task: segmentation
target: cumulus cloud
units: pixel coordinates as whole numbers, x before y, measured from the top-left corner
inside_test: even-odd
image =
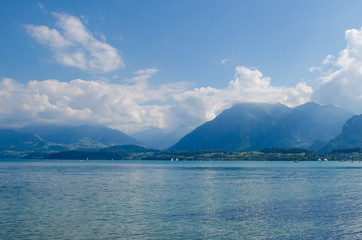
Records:
[[[57,20],[58,29],[52,29],[47,26],[40,26],[28,24],[25,27],[28,33],[41,44],[42,44],[50,48],[54,53],[54,57],[57,62],[63,65],[79,68],[84,71],[99,72],[108,72],[119,68],[123,68],[124,64],[117,50],[113,47],[106,43],[96,39],[91,32],[88,31],[79,18],[63,13],[54,13],[54,15]]]
[[[319,66],[312,66],[309,68],[309,72],[317,72],[315,71],[321,72],[322,70],[323,69]]]
[[[147,79],[157,72],[157,69],[147,69],[136,72],[134,77],[128,83],[120,84],[116,84],[98,81],[89,81],[78,79],[73,80],[69,82],[63,82],[56,80],[34,81],[30,81],[26,84],[22,84],[12,79],[4,78],[0,83],[0,105],[5,106],[0,109],[0,126],[17,127],[35,123],[73,124],[77,125],[87,123],[104,125],[124,131],[129,133],[138,130],[146,129],[151,127],[166,128],[169,124],[170,106],[164,103],[168,96],[183,91],[182,84],[170,84],[166,86],[154,87],[149,86]]]
[[[224,58],[226,59],[222,59],[220,62],[220,64],[225,64],[233,61],[232,60],[231,58]]]
[[[175,106],[172,111],[177,111],[177,116],[188,116],[187,119],[192,119],[194,126],[205,121],[211,120],[223,110],[239,102],[262,102],[275,103],[279,102],[292,107],[302,104],[309,101],[313,92],[313,89],[305,83],[301,82],[296,85],[296,87],[275,87],[271,85],[271,80],[269,77],[265,77],[258,69],[241,66],[236,67],[234,79],[229,82],[228,88],[222,89],[218,89],[210,87],[195,88],[195,89],[186,91],[174,96]]]
[[[155,69],[146,69],[137,71],[133,77],[120,84],[97,81],[87,81],[78,79],[67,82],[62,82],[57,80],[31,81],[26,84],[22,84],[10,79],[3,79],[0,83],[0,103],[2,107],[0,111],[0,126],[21,126],[34,123],[45,123],[78,124],[88,123],[105,125],[129,133],[155,127],[168,130],[172,130],[180,125],[191,127],[195,127],[213,118],[223,110],[239,102],[279,102],[291,106],[299,105],[308,101],[312,93],[312,89],[304,83],[298,83],[296,87],[272,87],[270,78],[264,76],[258,69],[239,66],[235,71],[235,78],[229,82],[228,87],[219,89],[208,87],[190,89],[187,83],[166,84],[159,86],[151,86],[148,81],[159,70]]]
[[[323,65],[333,64],[335,59],[335,57],[331,55],[327,55],[327,56],[322,62]]]
[[[332,104],[343,107],[357,113],[362,113],[362,34],[362,29],[350,29],[345,32],[345,38],[347,42],[347,47],[340,52],[337,58],[329,55],[323,60],[322,64],[328,64],[331,66],[324,71],[318,79],[321,81],[321,85],[314,95],[313,100],[323,104]]]
[[[335,57],[331,55],[327,55],[323,61],[321,62],[321,66],[314,66],[310,67],[309,72],[319,72],[323,74],[324,76],[320,77],[319,80],[323,80],[323,77],[325,77],[327,75],[331,74],[332,70],[331,69],[331,65],[332,67],[335,63]],[[325,72],[326,67],[327,68],[329,69],[328,72]]]

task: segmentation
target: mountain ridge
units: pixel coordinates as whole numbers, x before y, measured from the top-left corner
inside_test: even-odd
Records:
[[[82,143],[87,139],[94,144],[97,144],[101,146],[106,146],[124,144],[137,144],[142,145],[141,142],[126,134],[120,131],[105,127],[94,125],[87,125],[75,126],[53,126],[49,125],[41,126],[27,126],[18,130],[21,132],[37,134],[42,138],[47,141],[52,142],[63,144],[78,144],[81,146],[86,147],[86,143]]]
[[[239,103],[225,110],[213,119],[199,126],[183,137],[175,144],[165,151],[196,151],[200,150],[235,151],[257,151],[267,148],[301,148],[316,151],[329,151],[335,149],[337,145],[333,142],[351,141],[344,137],[347,132],[358,144],[341,145],[337,148],[359,148],[362,140],[358,140],[362,135],[362,130],[353,135],[362,123],[359,123],[361,116],[353,117],[352,112],[330,105],[321,105],[314,103],[308,103],[292,108],[279,103],[274,104],[262,103]],[[122,147],[112,148],[112,146],[127,145],[137,145],[143,147],[150,147],[150,146],[120,131],[100,126],[94,126],[88,125],[74,126],[32,125],[17,129],[6,129],[0,130],[0,158],[8,157],[25,156],[32,152],[38,152],[51,153],[65,151],[93,151],[110,147],[109,151],[122,152]],[[150,136],[149,141],[162,135],[162,130],[157,130]],[[154,139],[155,144],[158,140],[165,141],[165,139]],[[136,148],[131,148],[136,152],[140,150]],[[328,142],[331,147],[325,147]],[[342,131],[343,136],[338,138]],[[351,118],[357,121],[347,120]]]
[[[362,148],[362,114],[358,115],[355,115],[348,119],[344,125],[341,134],[340,134],[328,142],[324,148],[322,150],[323,152],[327,152],[332,150],[349,149],[358,148]]]
[[[4,157],[21,156],[27,155],[31,152],[53,152],[71,150],[93,149],[97,149],[119,145],[143,145],[143,143],[135,139],[120,131],[100,126],[83,125],[79,126],[70,126],[34,125],[16,129],[6,129],[0,130],[0,156]]]
[[[280,103],[273,104],[263,103],[239,103],[225,110],[214,119],[203,124],[187,135],[169,149],[172,150],[221,150],[246,151],[259,150],[265,148],[309,148],[317,141],[327,142],[338,134],[339,134],[344,122],[353,114],[346,110],[332,106],[322,106],[315,103],[307,103],[294,108],[290,108]]]

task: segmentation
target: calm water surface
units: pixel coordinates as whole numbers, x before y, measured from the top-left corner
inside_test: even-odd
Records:
[[[297,164],[292,162],[172,162],[150,161],[14,161],[0,161],[0,239],[244,239],[362,239],[362,163],[338,162],[302,162]]]

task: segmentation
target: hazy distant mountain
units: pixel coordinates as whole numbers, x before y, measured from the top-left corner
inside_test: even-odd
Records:
[[[45,144],[44,140],[42,139],[38,136],[34,134],[30,133],[20,133],[16,131],[8,129],[4,129],[6,130],[0,130],[0,150],[14,150],[12,151],[34,149],[42,148]]]
[[[133,137],[139,140],[146,145],[153,148],[160,149],[166,149],[178,142],[181,138],[191,131],[192,129],[185,127],[181,126],[170,132],[157,128],[155,128],[143,131],[137,132],[131,135]]]
[[[230,108],[224,111],[213,120],[205,123],[181,139],[177,144],[170,148],[172,150],[250,150],[263,148],[268,145],[265,141],[269,131],[278,124],[278,119],[283,117],[289,113],[291,109],[281,104],[247,103],[237,104]]]
[[[32,133],[23,133],[8,129],[0,130],[0,157],[5,158],[9,158],[21,156],[24,156],[31,152],[38,151],[61,151],[67,149],[63,147],[63,146],[45,141],[37,135]]]
[[[85,125],[77,127],[55,126],[48,126],[28,126],[18,130],[22,132],[32,133],[36,134],[45,140],[51,142],[62,144],[70,145],[74,145],[78,148],[85,148],[104,147],[116,145],[135,144],[142,145],[141,142],[131,137],[120,131],[100,126],[95,126]]]
[[[307,103],[293,109],[281,104],[251,103],[240,103],[224,111],[213,120],[205,123],[184,137],[176,144],[169,149],[174,150],[241,150],[245,151],[252,150],[258,150],[269,147],[274,148],[308,148],[317,141],[326,142],[338,134],[342,128],[343,124],[353,113],[333,106],[323,106],[313,103]]]
[[[288,147],[309,148],[316,150],[322,146],[331,139],[340,133],[345,122],[349,118],[354,114],[344,109],[339,108],[332,105],[328,105],[322,106],[315,103],[307,103],[294,108],[288,115],[281,119],[277,127],[270,132],[271,139],[270,144],[273,144],[273,147]]]
[[[153,152],[159,152],[159,150],[151,149],[146,148],[141,146],[135,145],[116,145],[118,146],[113,146],[105,148],[99,150],[99,152],[109,152],[126,153],[136,153]]]
[[[66,129],[71,128],[71,126],[55,125],[49,125],[44,124],[40,125],[29,125],[19,129],[14,129],[17,131],[23,133],[32,133],[42,137],[43,138],[47,138],[45,137],[50,136],[58,133]]]
[[[358,148],[362,148],[362,114],[360,115],[356,115],[351,118],[347,120],[343,127],[342,133],[333,139],[324,147],[322,151],[327,152],[331,150],[340,149]]]
[[[90,149],[96,149],[118,145],[143,145],[141,142],[127,135],[120,131],[111,129],[106,127],[85,125],[77,127],[42,125],[36,126],[29,126],[19,129],[10,129],[0,130],[0,157],[14,157],[27,155],[32,152],[51,152],[71,150]]]

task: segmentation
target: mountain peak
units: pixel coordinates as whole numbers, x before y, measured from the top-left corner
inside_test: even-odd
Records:
[[[308,102],[303,104],[302,104],[296,107],[296,109],[312,108],[317,108],[322,106],[314,102]]]

